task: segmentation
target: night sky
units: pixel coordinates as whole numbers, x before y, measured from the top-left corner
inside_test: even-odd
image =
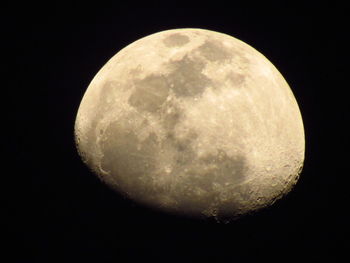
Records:
[[[58,3],[45,6],[37,5],[4,4],[1,19],[3,35],[3,76],[6,80],[2,90],[5,95],[2,102],[4,120],[2,129],[5,133],[2,142],[7,157],[3,161],[4,215],[5,251],[9,258],[6,262],[235,262],[255,262],[268,259],[292,259],[311,262],[321,262],[326,259],[337,263],[349,243],[348,210],[346,183],[349,173],[344,169],[348,163],[349,131],[347,124],[349,120],[348,83],[344,80],[348,67],[344,41],[347,36],[345,7],[338,4],[279,5],[275,6],[221,5],[215,2],[198,8],[177,4],[160,6],[156,4],[140,7],[136,4],[107,6],[100,3],[86,1],[83,5]],[[186,27],[202,28],[222,32],[242,40],[262,53],[277,67],[289,84],[298,102],[303,118],[306,137],[306,155],[304,168],[299,181],[291,193],[268,209],[229,224],[219,224],[169,216],[140,207],[116,194],[94,176],[82,162],[75,149],[73,127],[79,104],[88,85],[99,69],[122,48],[141,37],[163,30]]]

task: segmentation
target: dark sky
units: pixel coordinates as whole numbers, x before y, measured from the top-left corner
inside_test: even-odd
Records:
[[[252,262],[275,258],[282,261],[286,258],[319,262],[325,258],[337,262],[345,247],[345,241],[348,237],[347,192],[343,190],[348,174],[345,169],[349,155],[346,150],[349,145],[347,125],[349,110],[347,97],[349,84],[344,82],[347,66],[344,40],[347,36],[345,7],[335,3],[327,4],[252,6],[238,4],[222,5],[214,2],[199,8],[176,5],[138,7],[130,5],[103,5],[99,2],[87,1],[82,5],[57,3],[49,6],[12,4],[4,4],[1,18],[4,47],[2,51],[7,65],[3,71],[6,86],[2,88],[6,96],[2,103],[5,119],[3,144],[9,160],[3,161],[3,176],[11,181],[3,184],[5,198],[4,229],[10,262],[212,262]],[[184,27],[204,28],[226,33],[244,41],[265,55],[279,70],[292,88],[303,116],[306,136],[306,155],[305,166],[299,182],[289,195],[269,209],[227,225],[177,218],[144,209],[124,200],[105,186],[84,166],[76,152],[73,139],[73,126],[80,101],[90,81],[107,60],[126,45],[144,36],[163,30]]]

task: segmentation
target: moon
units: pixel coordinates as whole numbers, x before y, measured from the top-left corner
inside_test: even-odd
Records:
[[[289,192],[297,182],[303,166],[305,147],[304,131],[301,113],[293,93],[284,78],[269,60],[251,46],[229,35],[204,29],[187,28],[168,30],[149,35],[134,42],[122,49],[105,64],[92,80],[83,97],[75,121],[75,138],[78,151],[86,165],[109,186],[128,198],[148,207],[168,213],[199,218],[214,218],[218,220],[230,220],[269,206]]]

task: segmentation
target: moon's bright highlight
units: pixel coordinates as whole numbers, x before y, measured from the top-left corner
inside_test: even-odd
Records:
[[[250,46],[235,38],[221,33],[200,29],[176,29],[159,32],[143,38],[125,47],[106,63],[94,78],[86,91],[79,108],[75,125],[75,133],[78,151],[86,164],[105,182],[115,190],[140,203],[165,211],[198,217],[233,218],[266,207],[289,192],[297,181],[303,165],[305,145],[303,123],[297,103],[289,86],[277,69],[260,53]]]

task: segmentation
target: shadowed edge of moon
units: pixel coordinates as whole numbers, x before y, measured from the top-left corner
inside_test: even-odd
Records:
[[[221,197],[232,186],[244,181],[247,169],[244,156],[239,155],[232,157],[219,148],[216,154],[208,154],[199,158],[191,143],[197,138],[197,134],[191,130],[183,139],[169,137],[162,141],[153,132],[143,141],[139,140],[134,130],[127,126],[123,120],[119,120],[110,124],[104,132],[102,141],[100,146],[103,153],[101,161],[101,168],[112,176],[118,190],[136,201],[164,211],[168,210],[182,214],[187,213],[191,215],[201,215],[204,210],[208,209],[209,204],[216,202],[220,213],[226,214],[231,211],[224,211],[225,207]],[[159,166],[159,154],[166,154],[171,151],[173,158],[173,164],[171,173],[167,175],[157,173],[156,167]],[[157,180],[162,176],[169,176],[174,179],[162,185]],[[232,207],[235,201],[231,192],[227,197]],[[167,205],[163,200],[171,200]]]

